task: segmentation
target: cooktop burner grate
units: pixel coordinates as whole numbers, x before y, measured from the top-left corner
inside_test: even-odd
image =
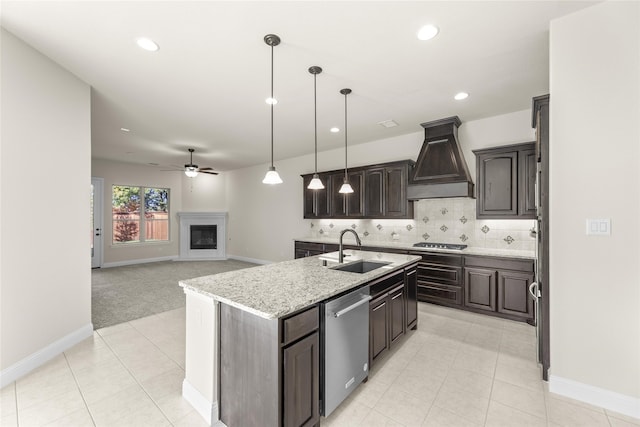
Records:
[[[462,250],[468,246],[463,244],[439,243],[425,242],[420,242],[413,245],[415,247],[430,248],[441,249],[445,249]]]

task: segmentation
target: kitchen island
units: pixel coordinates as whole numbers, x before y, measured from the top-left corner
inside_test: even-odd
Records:
[[[414,274],[418,256],[348,250],[344,264],[338,264],[338,252],[187,280],[179,282],[186,294],[186,334],[185,379],[183,383],[183,396],[212,426],[221,420],[229,427],[259,425],[314,425],[319,423],[318,401],[319,381],[319,344],[320,332],[319,304],[374,282],[380,295],[386,278],[403,278],[411,267]],[[374,261],[386,264],[369,272],[359,273],[336,270],[336,267],[354,265],[361,261]],[[396,311],[395,317],[400,317],[403,334],[407,325],[407,300],[402,292],[402,312]],[[409,325],[415,327],[415,320]],[[295,361],[288,364],[287,359]]]

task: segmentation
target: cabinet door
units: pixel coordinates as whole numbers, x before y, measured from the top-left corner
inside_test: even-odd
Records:
[[[344,173],[340,173],[332,174],[329,179],[330,183],[329,189],[330,189],[329,197],[329,201],[331,213],[331,218],[342,218],[346,217],[347,213],[347,201],[344,193],[338,193],[343,183]]]
[[[405,279],[406,310],[406,329],[414,328],[415,329],[417,325],[417,269],[412,269],[410,270],[406,270]]]
[[[364,217],[364,171],[354,172],[349,174],[349,181],[354,192],[346,195],[347,205],[347,217]]]
[[[307,187],[312,178],[312,175],[305,175],[303,178],[303,187],[304,197],[303,216],[305,219],[316,218],[325,218],[330,216],[328,193],[328,189],[330,188],[329,177],[328,175],[320,175],[320,178],[325,186],[325,189],[311,190],[307,188]]]
[[[536,165],[537,165],[535,148],[519,151],[518,167],[519,179],[518,178],[519,192],[518,200],[519,202],[519,215],[523,218],[536,218],[536,198],[535,194],[536,172]]]
[[[380,218],[384,216],[384,190],[385,168],[376,168],[365,171],[365,199],[364,212],[366,217]]]
[[[385,217],[390,218],[406,218],[407,216],[408,205],[407,196],[407,182],[408,184],[407,170],[407,166],[399,166],[397,167],[389,167],[385,168],[385,198],[384,209]]]
[[[464,298],[465,306],[490,311],[496,311],[496,271],[494,270],[475,268],[465,268],[464,293]]]
[[[483,218],[516,217],[518,213],[517,192],[517,169],[518,151],[511,152],[487,153],[478,155],[478,186],[477,209],[477,218]]]
[[[498,271],[498,301],[497,312],[514,315],[527,319],[534,319],[534,303],[528,292],[529,286],[533,280],[533,274],[513,271]]]
[[[386,293],[373,300],[370,304],[370,317],[369,321],[370,329],[369,341],[370,351],[370,365],[389,348],[389,335],[387,326],[388,324],[390,312],[388,300],[388,295]]]
[[[389,327],[391,336],[390,338],[391,344],[403,336],[406,330],[405,315],[405,295],[404,284],[401,285],[393,289],[389,294],[389,301],[391,310],[390,323]]]
[[[319,334],[316,332],[283,350],[283,426],[289,427],[312,426],[319,422]]]

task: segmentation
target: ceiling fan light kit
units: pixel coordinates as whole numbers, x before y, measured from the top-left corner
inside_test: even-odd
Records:
[[[206,167],[200,168],[195,164],[193,162],[193,154],[195,150],[193,148],[189,148],[188,150],[190,154],[190,159],[189,163],[184,165],[184,172],[187,177],[192,178],[197,177],[199,173],[203,173],[213,175],[218,175],[218,173],[213,171],[212,167]]]
[[[275,168],[273,160],[274,136],[274,129],[273,122],[274,110],[273,110],[275,102],[272,102],[275,100],[273,92],[273,85],[274,77],[273,66],[274,62],[273,57],[273,48],[280,44],[280,38],[276,35],[272,34],[268,34],[263,38],[266,44],[271,47],[271,95],[269,99],[273,101],[270,102],[271,120],[271,164],[262,182],[265,184],[279,184],[283,182]]]

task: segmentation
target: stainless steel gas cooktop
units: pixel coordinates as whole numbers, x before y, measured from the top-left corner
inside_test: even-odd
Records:
[[[463,244],[439,243],[424,242],[420,242],[413,245],[415,247],[428,248],[445,249],[462,250],[468,246]]]

